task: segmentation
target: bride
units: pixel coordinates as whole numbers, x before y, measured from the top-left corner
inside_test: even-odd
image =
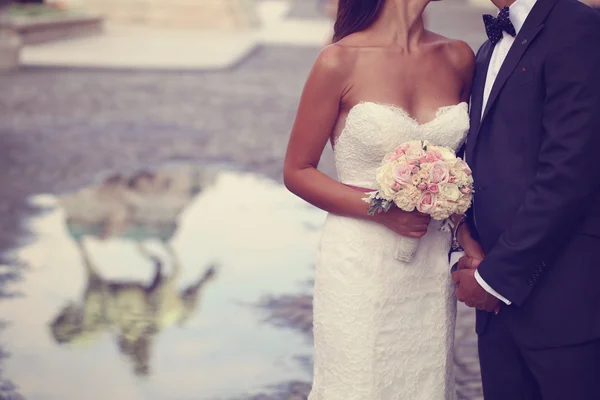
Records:
[[[328,213],[318,253],[314,295],[315,367],[311,400],[455,400],[452,352],[456,309],[448,257],[452,233],[440,230],[440,224],[425,215],[393,208],[389,212],[370,216],[364,193],[375,186],[375,171],[385,154],[404,142],[421,139],[457,150],[463,142],[469,128],[468,101],[474,65],[474,54],[467,44],[446,38],[425,29],[422,15],[430,0],[340,0],[333,44],[321,51],[305,85],[285,160],[284,179],[289,190]],[[393,258],[398,235],[421,238],[417,254],[409,264]],[[329,140],[333,146],[339,182],[318,171],[317,167],[323,150]]]

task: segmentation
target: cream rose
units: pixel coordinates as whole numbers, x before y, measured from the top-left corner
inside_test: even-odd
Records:
[[[471,204],[471,197],[467,196],[466,196],[460,200],[457,205],[457,213],[462,214],[466,213],[469,208],[470,208]]]
[[[380,192],[383,198],[390,199],[396,194],[393,188],[395,182],[392,175],[393,164],[385,164],[377,169],[376,174],[376,181],[380,189]]]
[[[422,164],[419,172],[418,175],[423,181],[429,181],[432,164]]]
[[[439,192],[440,196],[450,201],[456,202],[461,196],[461,192],[456,184],[448,183],[446,183],[439,186]]]
[[[457,159],[456,164],[455,162],[454,168],[458,169],[459,170],[469,176],[472,175],[472,172],[469,166],[466,162],[461,159]]]
[[[420,198],[422,193],[420,190],[413,186],[410,186],[405,189],[407,195],[414,205],[416,205]]]
[[[455,204],[451,204],[443,199],[438,197],[437,203],[435,209],[430,214],[433,219],[438,220],[443,220],[448,218],[455,213]]]
[[[414,211],[415,207],[415,202],[411,198],[409,191],[405,190],[400,190],[402,191],[398,192],[394,198],[394,202],[397,207],[404,211],[409,212]]]
[[[456,159],[456,156],[454,152],[444,147],[435,147],[435,149],[441,156],[444,161],[451,161]]]
[[[463,173],[459,173],[455,175],[453,181],[448,181],[451,183],[453,183],[460,187],[466,186],[469,185],[468,177],[464,174]]]

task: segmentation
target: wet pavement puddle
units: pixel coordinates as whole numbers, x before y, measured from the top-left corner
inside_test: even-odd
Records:
[[[17,386],[19,393],[29,400],[80,399],[165,399],[186,400],[243,398],[256,393],[268,393],[270,385],[310,381],[312,352],[310,329],[312,307],[310,294],[315,252],[325,214],[293,196],[280,184],[251,173],[187,165],[171,165],[156,169],[106,177],[93,185],[65,195],[39,195],[29,200],[44,210],[26,222],[35,239],[13,253],[26,267],[22,279],[8,287],[20,295],[0,301],[0,314],[6,323],[0,338],[9,356],[2,361],[3,376]]]

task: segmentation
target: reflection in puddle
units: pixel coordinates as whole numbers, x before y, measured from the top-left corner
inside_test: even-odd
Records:
[[[11,356],[4,361],[4,375],[16,384],[26,399],[218,399],[247,398],[247,394],[267,392],[278,399],[279,382],[305,392],[310,376],[311,342],[305,338],[310,330],[310,291],[302,284],[311,279],[314,254],[324,214],[295,198],[277,183],[254,175],[176,165],[152,171],[108,177],[98,184],[64,196],[41,195],[31,200],[49,209],[28,223],[37,240],[18,251],[16,256],[29,266],[22,282],[14,285],[24,296],[0,301],[0,310],[9,324],[0,335]],[[267,295],[270,300],[264,303],[275,323],[265,323],[261,311],[247,304],[259,304]],[[308,292],[298,309],[289,294],[301,290]]]
[[[181,266],[176,262],[174,252],[170,252],[173,269],[170,277],[163,276],[163,263],[160,258],[152,255],[140,244],[140,252],[153,262],[155,270],[153,278],[149,284],[105,279],[94,264],[82,243],[78,242],[87,278],[86,288],[82,300],[77,304],[71,303],[64,307],[51,324],[51,331],[56,342],[60,344],[76,344],[82,342],[94,342],[105,332],[115,332],[119,351],[128,358],[134,366],[134,370],[137,375],[147,375],[149,371],[150,348],[155,334],[175,324],[182,326],[196,310],[199,294],[204,285],[213,278],[215,271],[214,267],[209,267],[198,280],[182,291],[177,286]]]

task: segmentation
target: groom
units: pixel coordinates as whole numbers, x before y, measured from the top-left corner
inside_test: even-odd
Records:
[[[471,128],[465,149],[466,158],[472,168],[475,181],[474,203],[465,222],[458,227],[457,237],[465,252],[453,277],[458,299],[477,309],[477,328],[485,400],[600,400],[600,14],[576,0],[492,0],[501,11],[497,17],[484,16],[489,39],[478,52],[472,93]]]

